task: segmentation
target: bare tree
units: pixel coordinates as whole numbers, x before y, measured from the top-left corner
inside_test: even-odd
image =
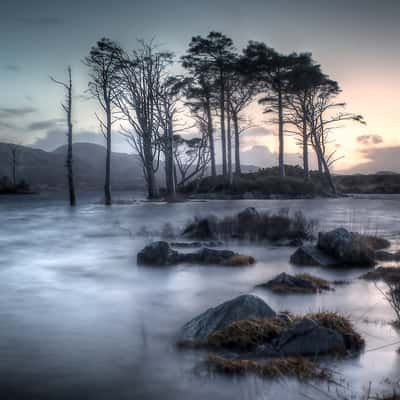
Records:
[[[124,53],[121,57],[121,88],[120,95],[115,98],[115,102],[125,121],[129,124],[129,128],[121,126],[124,135],[138,154],[142,162],[144,175],[146,180],[149,198],[155,198],[158,194],[155,176],[160,164],[161,140],[160,141],[162,127],[166,128],[166,120],[160,117],[161,94],[164,89],[163,85],[167,76],[167,68],[172,61],[172,54],[168,52],[158,52],[152,42],[139,41],[139,48],[133,51],[131,56]]]
[[[72,146],[73,140],[72,108],[72,74],[71,67],[68,67],[68,79],[67,83],[62,82],[55,79],[51,76],[51,80],[55,83],[65,88],[66,92],[66,103],[61,105],[67,116],[67,124],[68,128],[67,137],[67,155],[66,162],[68,181],[69,197],[70,205],[75,207],[76,203],[76,197],[74,184],[73,163],[73,150]]]
[[[116,120],[113,116],[113,105],[119,93],[120,77],[120,65],[122,50],[119,45],[107,38],[102,38],[91,50],[88,57],[85,58],[84,64],[90,68],[90,74],[89,91],[98,101],[105,115],[105,120],[100,117],[96,114],[102,132],[106,140],[106,160],[105,183],[104,188],[106,205],[111,205],[112,201],[111,196],[111,152],[112,126]]]
[[[195,178],[203,177],[211,158],[209,147],[207,143],[208,140],[207,127],[203,125],[201,137],[197,137],[189,139],[186,139],[180,135],[174,135],[174,156],[178,174],[177,181],[178,186],[184,186],[186,183]]]

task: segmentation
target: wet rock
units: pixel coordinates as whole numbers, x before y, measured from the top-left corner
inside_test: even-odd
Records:
[[[239,224],[246,223],[250,223],[254,221],[257,221],[260,217],[260,215],[257,210],[253,207],[249,207],[237,214],[237,216]]]
[[[206,248],[202,248],[196,252],[190,253],[180,253],[172,249],[168,243],[163,241],[158,241],[148,245],[138,253],[137,258],[138,264],[145,265],[159,265],[157,266],[174,265],[180,263],[186,263],[235,266],[248,265],[253,264],[255,261],[253,257],[241,255],[229,250],[223,250]]]
[[[379,250],[375,252],[375,259],[379,261],[390,262],[400,262],[400,251],[399,251],[395,253],[391,253],[383,250]]]
[[[149,265],[156,265],[161,266],[168,265],[172,265],[180,262],[180,256],[178,252],[172,249],[167,242],[163,241],[158,241],[152,243],[148,245],[138,253],[137,258],[138,264]]]
[[[209,309],[185,324],[181,330],[179,337],[181,342],[205,342],[210,334],[222,329],[234,322],[247,319],[256,319],[269,318],[275,316],[275,312],[261,299],[253,295],[242,295],[212,308]]]
[[[328,282],[322,279],[313,276],[308,274],[297,275],[293,276],[286,273],[282,273],[259,287],[264,287],[278,293],[315,293],[319,292],[323,290],[329,290],[331,289]]]
[[[368,243],[362,235],[350,232],[343,228],[339,228],[328,232],[320,232],[319,234],[317,247],[325,253],[337,259],[339,264],[353,266],[370,267],[375,265],[375,254],[373,248]]]
[[[277,349],[280,354],[284,356],[301,355],[316,355],[329,354],[337,352],[344,352],[346,348],[343,336],[337,331],[322,326],[317,322],[311,319],[305,318],[292,324],[281,336],[277,345]]]
[[[336,266],[339,262],[335,258],[328,255],[321,251],[318,247],[311,245],[307,245],[299,248],[294,252],[290,258],[290,262],[295,265],[306,266],[313,266],[332,267]]]

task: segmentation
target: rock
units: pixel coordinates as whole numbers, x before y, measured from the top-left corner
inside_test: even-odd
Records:
[[[319,234],[317,247],[325,253],[337,259],[339,264],[353,266],[370,267],[375,265],[375,257],[374,250],[368,245],[368,241],[361,235],[350,232],[343,228],[339,228],[328,232],[320,232]]]
[[[395,253],[391,253],[386,251],[380,250],[379,250],[375,252],[375,259],[379,261],[390,262],[390,261],[395,262],[400,262],[400,251],[399,251]]]
[[[160,266],[167,265],[172,265],[180,262],[180,256],[178,252],[172,249],[167,242],[163,241],[158,241],[152,243],[148,245],[138,253],[137,258],[138,264],[149,265],[156,265]]]
[[[326,328],[322,326],[317,322],[308,318],[305,318],[296,322],[282,334],[277,345],[278,352],[283,356],[300,355],[304,356],[309,355],[320,355],[329,353],[342,352],[346,351],[346,347],[343,335],[332,329]]]
[[[216,222],[211,220],[210,218],[204,218],[200,219],[197,219],[193,222],[188,225],[184,230],[182,236],[186,238],[200,240],[206,240],[215,239],[216,235],[216,230],[215,226]]]
[[[259,286],[265,287],[275,292],[280,293],[315,293],[319,292],[323,290],[331,290],[328,282],[316,277],[306,274],[293,276],[286,273],[281,273],[273,279],[262,285]]]
[[[180,332],[180,342],[205,342],[210,334],[222,329],[226,327],[233,322],[246,319],[255,319],[270,318],[275,316],[275,312],[261,299],[253,295],[242,295],[226,302],[225,302],[214,308],[209,309],[184,325]]]
[[[312,266],[333,267],[337,265],[338,261],[334,258],[328,255],[321,251],[318,247],[311,245],[307,245],[299,248],[294,252],[290,258],[290,262],[295,265],[306,266]]]
[[[206,248],[202,248],[196,252],[190,253],[180,253],[175,250],[173,250],[167,242],[159,241],[150,244],[140,251],[137,256],[137,263],[143,265],[159,265],[157,266],[174,265],[180,263],[207,264],[234,266],[247,265],[253,264],[255,261],[253,257],[241,255],[229,250],[223,250]]]

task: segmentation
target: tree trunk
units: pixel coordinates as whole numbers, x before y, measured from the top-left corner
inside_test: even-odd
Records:
[[[153,165],[153,156],[151,144],[151,136],[147,134],[144,139],[143,146],[146,175],[147,186],[148,192],[148,198],[151,199],[155,198],[156,196],[155,177]]]
[[[278,91],[278,122],[279,128],[278,126],[279,132],[278,131],[279,142],[279,175],[281,178],[285,177],[284,155],[284,132],[283,111],[282,91],[281,88]]]
[[[171,119],[168,116],[168,120],[166,124],[167,128],[166,135],[167,142],[166,140],[165,163],[166,183],[167,193],[169,195],[175,195],[175,188],[174,171],[173,148],[173,128]]]
[[[233,114],[234,131],[235,143],[235,174],[240,177],[241,172],[240,151],[240,136],[239,128],[238,115],[235,111]]]
[[[105,195],[105,205],[112,205],[111,190],[111,145],[111,106],[109,102],[106,105],[106,160],[105,183],[104,187]]]
[[[324,157],[319,139],[315,136],[315,141],[316,149],[319,165],[321,164],[321,167],[323,175],[321,176],[325,176],[326,179],[329,187],[333,194],[336,194],[336,188],[333,181],[329,168],[329,167]]]
[[[303,139],[303,163],[304,177],[305,181],[308,181],[310,177],[309,170],[308,148],[308,143],[307,124],[305,116],[302,123],[303,125],[302,129],[303,129],[302,135]]]
[[[69,75],[68,98],[67,114],[68,134],[67,160],[66,164],[67,166],[68,183],[69,193],[69,198],[70,206],[76,206],[76,199],[74,183],[73,168],[73,154],[72,143],[73,135],[72,112],[72,87],[71,70],[69,67],[68,71]]]
[[[229,104],[230,102],[230,94],[228,89],[227,96],[227,107],[226,111],[227,119],[227,144],[228,164],[228,180],[229,184],[232,184],[232,177],[233,179],[232,170],[232,154],[231,133],[231,116]]]
[[[225,90],[223,80],[223,74],[221,70],[220,75],[221,82],[220,85],[221,85],[220,90],[220,113],[221,135],[222,157],[222,173],[225,178],[227,175],[226,148],[226,144],[225,123]]]
[[[215,155],[214,138],[214,134],[212,116],[210,104],[209,99],[207,99],[206,107],[207,121],[207,131],[208,135],[210,152],[211,164],[211,173],[212,177],[216,177],[216,164]]]

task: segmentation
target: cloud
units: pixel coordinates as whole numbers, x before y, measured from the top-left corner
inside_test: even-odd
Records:
[[[361,144],[366,146],[369,145],[374,145],[379,144],[383,142],[383,137],[377,134],[372,134],[370,135],[361,135],[356,138],[357,142]]]
[[[54,129],[59,123],[64,122],[64,119],[51,119],[49,120],[39,121],[32,123],[28,125],[27,129],[32,131],[41,130],[45,130]]]
[[[8,122],[0,121],[0,129],[11,129],[13,130],[17,128],[16,125],[13,124]]]
[[[267,146],[263,145],[255,145],[247,150],[241,151],[241,163],[244,165],[253,165],[259,167],[269,167],[277,165],[278,159],[277,153],[271,151]],[[299,155],[295,153],[287,153],[285,156],[285,164],[297,165],[301,164],[301,159]]]
[[[365,162],[358,164],[343,172],[350,173],[361,173],[365,174],[378,172],[383,171],[389,171],[396,172],[400,173],[400,165],[399,161],[400,155],[400,146],[394,146],[390,147],[385,147],[368,149],[364,149],[360,151],[361,155],[367,160]]]
[[[63,24],[66,21],[62,18],[58,17],[32,17],[28,18],[22,18],[20,21],[27,25],[46,26],[55,26]]]
[[[6,118],[23,117],[23,116],[31,114],[37,111],[35,108],[31,107],[22,107],[18,108],[0,108],[0,118]]]

